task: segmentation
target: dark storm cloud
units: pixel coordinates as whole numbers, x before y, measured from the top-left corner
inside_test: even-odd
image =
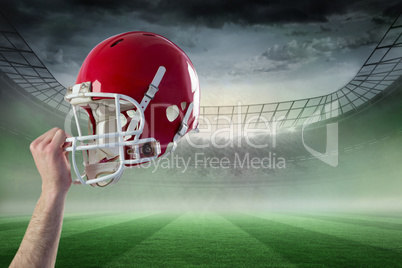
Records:
[[[95,45],[100,39],[108,37],[100,29],[114,26],[123,29],[125,25],[130,25],[125,30],[142,29],[141,23],[145,22],[155,26],[170,26],[182,28],[194,27],[203,27],[218,29],[229,23],[242,26],[279,24],[293,22],[301,23],[310,22],[326,22],[329,15],[356,11],[375,12],[376,16],[383,14],[391,14],[394,9],[398,7],[398,0],[385,1],[381,0],[309,0],[305,1],[295,0],[280,1],[272,0],[251,0],[247,1],[235,0],[179,0],[175,1],[169,0],[146,1],[142,0],[122,0],[118,1],[102,0],[56,0],[52,1],[42,0],[20,0],[18,1],[5,1],[0,4],[1,11],[7,16],[20,32],[28,36],[47,36],[41,45],[46,50],[55,47],[59,47],[66,43],[79,47],[84,47],[89,44],[80,44],[80,40],[72,38],[78,36],[85,36],[96,29],[99,37],[91,46]],[[180,44],[189,47],[194,47],[194,40],[189,40],[177,37]],[[180,31],[175,30],[175,36]]]
[[[373,23],[381,25],[389,25],[390,18],[383,15],[393,16],[395,8],[399,8],[397,0],[310,0],[264,1],[252,0],[248,1],[232,0],[204,0],[188,1],[158,0],[154,1],[132,0],[111,1],[107,0],[88,0],[84,1],[72,0],[29,0],[7,1],[0,2],[0,9],[10,20],[53,73],[58,74],[70,85],[83,60],[91,48],[107,37],[124,31],[144,30],[158,33],[168,38],[192,54],[203,75],[211,73],[211,77],[219,77],[230,68],[232,76],[237,76],[280,70],[294,70],[320,56],[332,57],[331,51],[341,51],[370,43],[371,38],[355,39],[346,38],[338,39],[334,37],[342,24],[347,25],[356,17],[359,24],[374,17]],[[302,39],[292,43],[288,36]],[[335,17],[336,23],[331,15],[344,15]],[[260,41],[252,43],[253,37]],[[248,51],[247,47],[252,47],[253,51]],[[234,55],[242,56],[235,60]],[[261,25],[265,27],[247,27]]]
[[[171,25],[199,25],[214,28],[220,28],[226,23],[231,23],[243,25],[249,25],[294,22],[326,22],[329,15],[340,14],[350,11],[381,12],[385,15],[394,16],[401,4],[397,1],[372,0],[368,1],[362,0],[309,0],[305,1],[295,0],[282,1],[270,0],[266,1],[256,0],[243,1],[239,0],[198,0],[194,1],[182,0],[175,1],[169,0],[150,1],[138,0],[113,1],[105,0],[87,0],[83,1],[73,0],[46,1],[42,0],[23,0],[21,1],[11,1],[1,4],[3,12],[8,13],[9,17],[19,17],[15,23],[29,27],[44,21],[55,14],[74,14],[77,23],[64,23],[66,30],[76,24],[83,27],[82,20],[90,20],[94,23],[101,23],[102,16],[106,13],[119,16],[133,13],[141,19],[154,24]]]

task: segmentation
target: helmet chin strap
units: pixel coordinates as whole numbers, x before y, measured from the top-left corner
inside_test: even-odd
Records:
[[[159,85],[166,71],[166,69],[164,66],[160,66],[157,71],[150,85],[149,86],[148,90],[145,94],[140,104],[141,109],[145,110],[149,104],[151,100],[153,100],[156,93],[159,89]]]
[[[149,103],[153,100],[155,95],[159,89],[158,87],[167,69],[163,66],[160,66],[157,71],[151,83],[140,104],[141,109],[144,111],[148,107]],[[182,121],[178,131],[174,137],[172,143],[173,141],[172,149],[166,154],[162,155],[165,156],[169,154],[175,150],[177,146],[177,141],[187,133],[188,127],[188,121],[190,116],[193,109],[194,104],[190,103],[188,107],[185,115]],[[136,113],[130,122],[127,130],[130,131],[134,130],[139,120],[138,114]]]
[[[193,111],[193,103],[194,102],[190,103],[188,107],[185,115],[182,121],[181,126],[180,126],[178,131],[174,137],[173,142],[175,143],[182,137],[187,133],[188,127],[188,121],[192,111]]]
[[[159,85],[166,71],[166,69],[164,66],[160,66],[157,71],[151,83],[140,104],[140,108],[144,111],[145,111],[149,104],[154,98],[155,95],[159,89]],[[131,121],[128,126],[127,130],[130,131],[134,130],[140,118],[139,119],[138,113],[136,113],[131,120]]]
[[[101,175],[112,174],[118,170],[120,162],[116,161],[119,155],[111,151],[107,148],[100,148],[93,150],[88,150],[88,161],[85,165],[85,174],[88,180],[94,179]],[[96,183],[97,186],[105,186],[112,183],[116,182],[119,178],[113,178],[106,184],[102,184],[102,182]]]
[[[85,166],[85,174],[87,175],[88,179],[94,179],[100,175],[112,174],[118,170],[120,163],[115,161],[116,162],[108,162],[104,163],[90,164]],[[115,177],[108,182],[99,182],[95,184],[98,186],[103,187],[116,182],[120,179],[121,175],[120,173],[119,175]]]
[[[193,111],[193,101],[188,107],[185,115],[177,132],[174,137],[172,142],[170,142],[167,149],[171,148],[170,149],[169,151],[165,151],[165,152],[160,158],[160,159],[165,157],[169,155],[174,152],[177,147],[177,141],[181,138],[187,133],[188,127],[188,121],[192,111]]]

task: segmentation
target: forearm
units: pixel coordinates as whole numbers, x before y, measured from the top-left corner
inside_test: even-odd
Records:
[[[54,267],[55,263],[62,225],[66,193],[50,193],[42,192],[22,242],[19,249],[10,266],[11,267]]]

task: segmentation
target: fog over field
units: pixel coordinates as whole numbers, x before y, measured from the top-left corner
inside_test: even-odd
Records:
[[[268,133],[246,137],[237,136],[231,141],[223,133],[213,139],[193,133],[186,139],[181,140],[175,153],[170,157],[154,163],[127,169],[118,183],[105,188],[77,185],[73,185],[69,193],[66,210],[70,212],[91,211],[186,210],[228,211],[237,210],[322,210],[394,211],[401,209],[401,145],[402,144],[399,100],[390,98],[364,112],[339,122],[339,157],[337,166],[333,167],[314,157],[306,149],[306,145],[320,152],[325,151],[326,127],[305,129],[303,143],[300,131],[279,133],[274,137]],[[30,213],[33,209],[40,192],[40,180],[28,148],[30,141],[44,131],[53,127],[45,117],[39,116],[31,118],[32,108],[18,101],[3,91],[2,100],[7,100],[1,108],[5,110],[13,106],[18,112],[12,118],[3,118],[1,133],[2,163],[1,168],[0,213]]]

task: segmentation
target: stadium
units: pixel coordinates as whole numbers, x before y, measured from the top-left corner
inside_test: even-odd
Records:
[[[205,105],[201,102],[199,133],[192,133],[180,142],[174,154],[161,161],[127,169],[118,184],[102,188],[83,186],[73,186],[69,193],[56,265],[60,267],[190,267],[194,266],[245,267],[398,267],[402,261],[402,165],[402,15],[395,18],[357,73],[347,84],[334,92],[314,97],[275,102],[225,105]],[[2,117],[0,121],[1,144],[0,221],[0,267],[8,266],[19,247],[41,190],[40,179],[29,151],[29,144],[46,130],[55,126],[77,132],[69,119],[70,107],[64,99],[66,87],[59,82],[24,38],[3,14],[0,21],[0,89]]]

